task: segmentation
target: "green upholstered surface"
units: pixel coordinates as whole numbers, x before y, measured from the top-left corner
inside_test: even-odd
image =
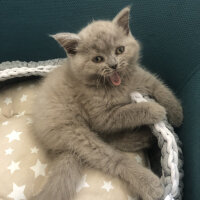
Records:
[[[185,163],[184,169],[185,173],[185,179],[184,183],[185,185],[184,196],[184,200],[196,200],[200,199],[200,171],[199,173],[200,167],[200,126],[200,65],[199,65],[182,89],[180,92],[180,96],[183,102],[184,111],[185,117],[183,125],[179,131],[179,136],[183,143],[183,148]]]
[[[27,61],[37,61],[61,57],[65,56],[64,52],[53,39],[49,38],[48,34],[64,31],[73,32],[77,32],[89,22],[93,19],[112,19],[119,10],[127,5],[132,5],[131,20],[131,29],[136,38],[140,40],[143,47],[142,52],[142,63],[152,71],[160,75],[165,81],[177,94],[183,102],[185,114],[184,124],[178,131],[183,143],[183,149],[185,157],[185,180],[184,200],[198,200],[200,196],[200,190],[198,189],[200,184],[200,161],[199,157],[200,147],[200,125],[199,121],[200,99],[200,75],[199,71],[200,61],[200,0],[40,0],[0,0],[0,62],[16,60]]]

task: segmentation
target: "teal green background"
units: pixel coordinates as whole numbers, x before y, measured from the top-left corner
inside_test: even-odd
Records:
[[[0,62],[16,60],[27,61],[36,61],[62,57],[66,56],[64,52],[52,38],[47,35],[63,31],[72,32],[77,32],[89,22],[95,19],[111,19],[124,7],[128,5],[132,5],[131,18],[130,26],[132,31],[135,36],[142,44],[142,63],[153,72],[159,74],[162,79],[172,88],[183,102],[184,112],[185,117],[183,126],[177,130],[183,143],[183,150],[185,161],[184,168],[185,172],[184,185],[185,183],[184,196],[184,200],[200,200],[200,194],[200,113],[200,56],[200,0],[39,0],[0,0]]]

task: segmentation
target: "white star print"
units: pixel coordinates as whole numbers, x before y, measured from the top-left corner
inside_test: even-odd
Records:
[[[84,188],[87,188],[91,186],[86,182],[86,179],[87,175],[84,175],[80,181],[78,187],[77,185],[76,191],[77,193]]]
[[[30,167],[34,172],[35,174],[35,178],[36,178],[40,175],[45,176],[45,169],[47,166],[47,164],[42,164],[38,159],[37,162],[34,166]]]
[[[128,200],[138,200],[138,198],[136,197],[130,197],[128,194]]]
[[[18,132],[14,130],[9,134],[5,136],[9,138],[9,143],[15,140],[18,140],[19,142],[20,138],[21,137],[19,137],[22,132]]]
[[[25,112],[24,110],[23,112],[19,112],[16,116],[18,118],[22,116],[24,116]]]
[[[17,91],[20,91],[22,88],[22,86],[19,86],[17,89]]]
[[[8,169],[9,169],[11,174],[13,174],[15,171],[20,169],[19,166],[20,162],[16,162],[12,161],[10,165],[9,167],[8,165]]]
[[[21,102],[23,102],[27,101],[27,95],[24,95],[24,93],[20,99]]]
[[[32,124],[33,122],[31,118],[27,118],[26,120],[26,124]]]
[[[38,153],[39,149],[37,147],[33,147],[32,149],[31,147],[31,153]]]
[[[12,154],[14,150],[11,148],[9,148],[5,150],[5,155],[11,155]]]
[[[33,84],[31,84],[30,87],[31,88],[35,87],[35,85]]]
[[[142,164],[142,158],[138,155],[136,156],[135,157],[136,161],[141,164]]]
[[[115,189],[114,188],[111,183],[111,181],[109,182],[104,181],[104,186],[103,184],[102,189],[105,189],[108,193],[111,189]]]
[[[4,101],[4,103],[8,105],[12,103],[12,99],[9,97],[7,97]]]
[[[22,187],[17,186],[14,182],[13,184],[13,190],[8,196],[8,197],[13,199],[16,200],[26,200],[26,198],[24,194],[25,185],[20,186]]]
[[[3,123],[2,121],[2,126],[7,126],[9,122],[8,121],[4,121]]]

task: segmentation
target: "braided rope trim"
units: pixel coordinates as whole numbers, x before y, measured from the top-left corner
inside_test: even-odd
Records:
[[[4,81],[5,80],[14,78],[19,77],[31,76],[35,75],[36,76],[40,75],[38,76],[43,76],[54,69],[58,67],[59,66],[46,65],[48,66],[40,66],[32,68],[25,67],[17,68],[8,69],[1,71],[0,72],[0,81]]]
[[[33,68],[40,66],[54,65],[58,65],[65,61],[66,59],[61,58],[58,58],[49,60],[41,61],[36,61],[38,62],[32,61],[28,62],[20,61],[7,61],[0,63],[0,71],[6,70],[7,69],[18,68],[24,67]]]
[[[166,121],[168,120],[164,120],[151,126],[152,131],[155,136],[157,137],[159,146],[161,149],[162,154],[161,158],[162,174],[162,181],[165,187],[165,190],[163,199],[166,200],[182,199],[181,196],[181,192],[183,188],[183,185],[178,183],[182,182],[183,173],[182,168],[183,163],[181,159],[179,156],[179,154],[181,158],[182,152],[178,144],[180,145],[180,141],[179,141],[177,136],[174,132],[173,127]],[[132,101],[138,103],[142,102],[153,101],[147,97],[143,97],[140,93],[136,92],[130,93]]]
[[[6,62],[0,63],[0,81],[4,81],[10,79],[18,77],[39,76],[45,76],[46,74],[54,69],[60,65],[66,60],[64,59],[54,59],[50,60],[35,62],[24,62],[18,61]],[[12,67],[15,66],[14,68]]]

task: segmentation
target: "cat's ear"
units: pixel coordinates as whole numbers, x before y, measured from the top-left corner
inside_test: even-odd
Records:
[[[76,34],[70,33],[58,33],[54,35],[49,35],[52,37],[64,48],[68,55],[75,55],[77,52],[77,48],[80,41],[80,37]]]
[[[130,11],[130,7],[125,7],[125,8],[121,10],[113,20],[113,23],[117,25],[122,28],[123,28],[123,29],[127,35],[128,35],[130,31],[129,26]]]

